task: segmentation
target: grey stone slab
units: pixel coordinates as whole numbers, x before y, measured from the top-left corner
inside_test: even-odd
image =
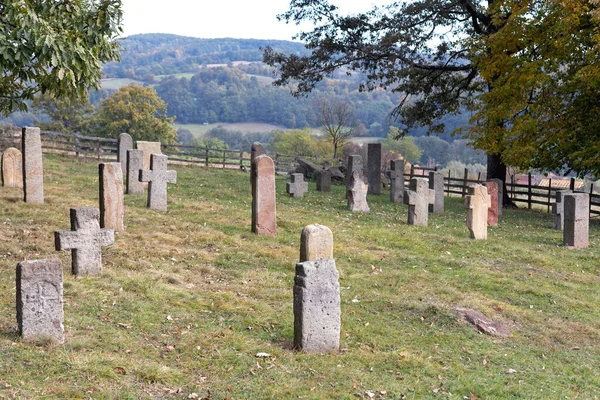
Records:
[[[175,184],[177,181],[177,172],[172,170],[167,170],[168,158],[166,155],[156,154],[152,154],[150,170],[144,170],[140,171],[140,182],[149,182],[148,191],[148,199],[147,206],[151,209],[162,211],[167,211],[167,184]]]
[[[428,226],[428,208],[429,204],[433,204],[435,200],[435,191],[429,188],[428,178],[412,178],[409,183],[409,189],[405,191],[403,201],[409,206],[408,215],[408,225]]]
[[[133,150],[134,146],[132,137],[127,133],[121,133],[118,138],[118,144],[117,161],[121,163],[121,169],[124,174],[127,170],[127,150]]]
[[[286,192],[292,197],[297,198],[301,198],[308,190],[308,183],[304,181],[304,175],[300,173],[295,173],[290,175],[291,181],[286,183]]]
[[[333,259],[333,235],[331,229],[326,226],[318,224],[313,224],[304,227],[301,234],[300,249],[300,262],[317,260],[318,259]]]
[[[573,192],[570,190],[563,190],[555,192],[555,202],[552,206],[552,211],[555,216],[555,221],[554,228],[558,230],[563,230],[564,224],[564,203],[563,199],[566,194],[570,194]]]
[[[25,203],[40,204],[44,203],[44,190],[43,171],[42,150],[40,129],[35,127],[24,127],[22,130],[22,155],[24,199]]]
[[[330,192],[331,190],[332,176],[331,171],[327,170],[322,170],[318,172],[317,173],[316,189],[317,191],[326,192]]]
[[[346,175],[346,194],[347,196],[350,189],[353,175],[354,172],[358,172],[363,177],[363,158],[358,155],[350,155],[348,158],[347,170]]]
[[[276,201],[275,178],[275,170],[273,160],[269,157],[263,154],[255,158],[253,162],[252,175],[252,232],[259,235],[276,236]]]
[[[101,228],[112,228],[116,232],[120,232],[124,231],[124,200],[123,175],[120,163],[99,163],[99,169],[100,225]]]
[[[333,259],[319,259],[321,260],[308,261],[296,264],[293,307],[294,311],[294,347],[305,352],[315,353],[338,352],[340,347],[341,316],[340,301],[340,291],[338,279],[339,275]]]
[[[253,171],[253,167],[255,158],[261,155],[265,154],[264,146],[259,142],[254,142],[251,146],[250,174],[251,180],[252,182]]]
[[[402,159],[390,160],[390,201],[394,203],[403,203],[404,193],[405,189],[404,170],[404,160]]]
[[[140,171],[144,170],[143,157],[143,150],[127,150],[127,163],[126,186],[126,193],[129,194],[139,195],[143,195],[145,190],[144,183],[139,180],[140,176]]]
[[[466,223],[469,230],[471,238],[480,240],[487,239],[488,221],[488,211],[491,206],[491,198],[488,194],[486,186],[477,184],[468,188],[468,193],[465,200],[465,206],[467,210],[466,217]]]
[[[367,148],[368,153],[367,158],[367,174],[369,187],[368,189],[368,193],[377,195],[381,194],[381,167],[382,147],[381,143],[368,143]]]
[[[23,188],[23,181],[22,154],[18,149],[11,147],[5,150],[2,154],[2,184],[4,187],[19,188]]]
[[[429,174],[429,188],[434,190],[434,204],[429,204],[428,211],[437,214],[444,212],[444,177],[442,173],[438,171],[430,171]]]
[[[352,175],[352,179],[350,181],[350,186],[347,192],[348,209],[353,212],[369,212],[370,210],[367,202],[368,184],[360,172],[354,171]]]
[[[162,154],[161,143],[159,142],[140,141],[136,141],[136,148],[143,151],[143,160],[144,170],[149,170],[151,167],[151,155],[154,154],[158,154],[158,155]]]
[[[564,205],[564,218],[563,241],[565,246],[577,249],[586,248],[589,246],[589,195],[585,193],[571,193],[564,195],[563,199]]]

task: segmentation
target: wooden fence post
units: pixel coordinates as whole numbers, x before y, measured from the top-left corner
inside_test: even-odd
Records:
[[[97,140],[96,150],[97,154],[97,160],[100,161],[101,146],[100,139],[99,137]]]
[[[531,204],[532,198],[532,178],[531,173],[528,173],[528,209],[531,209],[532,207],[532,202]]]
[[[239,153],[240,169],[242,169],[243,165],[243,153],[245,152],[241,151]]]
[[[553,179],[549,178],[548,187],[548,200],[547,209],[547,213],[550,213],[551,207],[551,192],[552,184],[551,186],[552,180]]]
[[[464,198],[466,195],[467,188],[468,172],[468,168],[465,168],[464,171],[463,179],[462,192],[462,197]]]
[[[449,168],[448,173],[448,179],[447,194],[448,198],[450,195],[451,178],[451,171]]]
[[[414,165],[411,165],[410,175],[410,179],[412,179],[414,176]]]
[[[589,199],[589,215],[591,215],[592,201],[592,197],[594,184],[592,183],[590,184]]]
[[[225,169],[226,165],[226,150],[223,150],[223,169]]]
[[[75,136],[74,145],[74,149],[76,157],[79,157],[80,154],[79,149],[79,140],[78,136]]]
[[[209,150],[207,146],[205,149],[205,167],[207,167],[208,169],[209,163]]]
[[[570,189],[573,193],[575,190],[575,178],[571,178],[570,181]]]

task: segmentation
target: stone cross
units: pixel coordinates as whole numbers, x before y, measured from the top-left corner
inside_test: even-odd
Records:
[[[478,184],[468,187],[468,194],[465,201],[465,206],[467,210],[466,221],[467,226],[470,232],[470,237],[474,239],[487,239],[488,217],[488,210],[491,206],[491,198],[488,194],[485,186]]]
[[[251,159],[250,172],[251,180],[252,182],[254,159],[259,156],[265,154],[264,148],[262,144],[259,142],[254,142],[251,146]]]
[[[363,175],[363,160],[361,156],[357,155],[350,155],[348,158],[347,170],[346,175],[346,197],[348,195],[352,181],[353,173],[356,172],[361,176]]]
[[[152,154],[151,161],[150,170],[144,170],[140,171],[139,177],[140,182],[149,182],[148,191],[148,199],[147,206],[151,209],[162,211],[167,211],[167,183],[175,184],[177,180],[177,172],[172,170],[167,170],[168,157],[166,155],[158,154]]]
[[[62,265],[60,261],[56,259],[21,261],[16,268],[16,307],[19,332],[24,341],[43,342],[47,340],[60,343],[64,341],[63,281]]]
[[[498,190],[498,217],[502,216],[503,212],[503,208],[504,190],[504,182],[500,179],[495,178],[493,179],[488,180],[497,184]]]
[[[368,184],[365,182],[365,178],[358,171],[354,171],[351,178],[350,183],[350,187],[347,192],[348,210],[355,212],[369,212],[370,210],[367,201]]]
[[[133,140],[130,134],[125,133],[121,133],[118,138],[118,144],[117,161],[121,163],[121,169],[124,174],[127,170],[127,151],[133,149]]]
[[[402,203],[404,195],[404,160],[402,159],[390,160],[390,201],[394,203]]]
[[[123,217],[124,215],[124,201],[123,176],[120,163],[100,163],[99,166],[100,218],[100,228],[112,228],[116,232],[120,232],[124,231]]]
[[[404,192],[403,202],[409,206],[408,215],[408,225],[428,226],[428,205],[434,203],[435,199],[435,191],[429,188],[428,178],[411,178],[409,185],[409,189]]]
[[[429,188],[434,190],[434,204],[429,204],[428,211],[436,214],[444,212],[444,177],[442,173],[438,171],[430,171],[429,174]]]
[[[99,223],[99,212],[97,208],[87,207],[83,208],[74,208],[70,209],[71,231],[55,231],[55,246],[56,250],[72,250],[72,273],[77,276],[100,275],[102,272],[102,257],[101,253],[102,247],[108,246],[114,243],[114,229],[101,229]]]
[[[301,234],[300,251],[300,262],[311,261],[319,259],[328,259],[333,258],[333,235],[331,229],[326,226],[317,224],[314,224],[304,227]]]
[[[486,187],[491,200],[491,206],[488,211],[488,226],[497,226],[498,224],[499,200],[500,202],[498,187],[497,182],[493,181],[487,181],[482,184]]]
[[[368,183],[369,185],[368,190],[369,194],[381,195],[381,167],[382,147],[382,143],[369,143],[367,146],[367,169]]]
[[[291,182],[286,182],[286,191],[290,196],[295,198],[299,198],[303,197],[304,193],[308,191],[308,183],[304,181],[304,175],[300,173],[292,173],[291,176]]]
[[[555,192],[555,202],[552,206],[552,211],[555,216],[555,223],[554,228],[558,230],[563,230],[564,222],[564,203],[563,199],[565,194],[570,194],[573,192],[570,190],[563,190]]]
[[[275,178],[275,170],[273,160],[269,157],[263,154],[256,157],[253,162],[252,175],[252,232],[259,235],[276,236],[276,201]]]
[[[294,326],[294,347],[305,352],[318,353],[335,352],[339,351],[341,323],[339,276],[334,259],[320,259],[296,264],[295,284],[293,291]]]
[[[23,188],[23,184],[22,153],[17,149],[13,147],[9,147],[2,154],[2,184],[4,187]]]
[[[143,158],[143,150],[127,150],[127,162],[126,185],[126,194],[144,195],[144,183],[139,180],[140,175],[140,171],[144,169]]]
[[[325,192],[330,192],[331,190],[331,184],[332,176],[331,171],[327,170],[322,170],[317,172],[316,190],[318,191]]]
[[[44,189],[43,174],[42,151],[40,129],[33,127],[24,127],[22,130],[22,155],[24,200],[26,203],[39,204],[44,204]]]
[[[563,200],[564,221],[563,238],[564,246],[570,247],[576,249],[587,248],[589,245],[589,195],[586,193],[571,193],[564,195]]]

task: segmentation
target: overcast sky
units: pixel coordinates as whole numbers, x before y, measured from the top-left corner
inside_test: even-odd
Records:
[[[285,12],[289,6],[289,0],[160,0],[123,0],[124,20],[124,36],[142,33],[166,33],[203,38],[247,38],[291,40],[293,35],[301,29],[294,24],[287,24],[277,21],[276,15]],[[333,4],[337,4],[345,12],[358,12],[368,10],[372,4],[388,4],[392,0],[339,0]]]

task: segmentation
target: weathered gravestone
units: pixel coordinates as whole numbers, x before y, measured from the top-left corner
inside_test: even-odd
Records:
[[[360,176],[363,176],[363,160],[361,156],[357,155],[350,155],[348,158],[346,177],[346,196],[348,196],[354,172],[358,172]]]
[[[162,154],[161,145],[160,142],[136,141],[136,147],[138,150],[142,150],[143,154],[143,170],[149,170],[151,166],[151,154]]]
[[[252,232],[260,235],[275,236],[276,232],[276,202],[275,179],[275,172],[273,160],[269,157],[265,155],[260,155],[255,158],[253,162],[252,175]]]
[[[144,183],[139,180],[140,176],[140,171],[144,170],[143,159],[143,151],[139,150],[127,150],[127,163],[126,186],[126,193],[129,194],[144,195]]]
[[[2,155],[2,184],[4,187],[23,188],[23,180],[22,155],[20,151],[14,147],[10,147],[5,150]]]
[[[133,149],[133,140],[130,134],[125,133],[121,133],[118,138],[118,144],[117,161],[121,163],[121,169],[124,174],[127,170],[127,151]]]
[[[563,240],[565,246],[577,249],[589,247],[589,195],[586,193],[572,193],[564,195],[563,199],[564,205],[564,219]]]
[[[500,179],[495,178],[493,179],[488,180],[497,184],[498,190],[498,216],[502,216],[503,212],[504,189],[504,182]]]
[[[354,171],[351,177],[350,186],[347,192],[348,210],[355,212],[369,212],[370,210],[367,201],[367,197],[368,189],[369,185],[365,182],[366,180],[359,171]]]
[[[408,215],[408,225],[428,226],[428,208],[429,204],[433,204],[435,200],[435,191],[429,188],[428,178],[411,178],[409,185],[409,189],[404,192],[403,202],[409,206]]]
[[[304,181],[304,175],[300,173],[291,174],[291,182],[286,182],[286,192],[291,196],[295,198],[299,198],[303,197],[304,193],[308,191],[308,183]]]
[[[390,160],[390,201],[394,203],[402,203],[404,195],[404,160],[402,159]]]
[[[552,210],[555,215],[555,223],[554,228],[558,230],[563,230],[564,224],[564,201],[563,199],[566,194],[570,194],[573,192],[570,190],[563,190],[555,192],[555,202],[552,206]]]
[[[482,184],[487,188],[488,194],[490,197],[491,205],[488,211],[488,217],[487,222],[489,226],[498,226],[499,199],[500,200],[499,196],[498,187],[497,183],[493,181],[487,181]]]
[[[253,174],[254,162],[255,158],[261,155],[265,154],[264,147],[260,142],[255,142],[251,145],[250,176],[251,182],[252,180]]]
[[[27,203],[38,204],[44,203],[44,189],[43,174],[42,151],[40,129],[35,127],[24,127],[22,130],[22,154],[24,201]]]
[[[470,233],[470,237],[474,239],[487,239],[488,217],[488,211],[491,206],[491,199],[487,192],[487,188],[482,185],[478,184],[468,188],[468,194],[465,201],[465,206],[467,210],[466,217],[466,223]]]
[[[77,276],[100,275],[102,272],[102,257],[101,253],[102,247],[108,246],[114,243],[114,229],[101,229],[99,223],[99,212],[97,208],[87,207],[70,209],[71,231],[55,231],[55,246],[56,250],[72,250],[72,273]]]
[[[25,341],[44,342],[49,340],[60,343],[64,341],[63,281],[62,265],[58,259],[45,259],[43,260],[33,260],[20,262],[16,268],[16,308],[19,333]]]
[[[124,231],[123,219],[124,213],[124,201],[123,176],[120,163],[99,163],[100,218],[100,228],[112,228],[116,232],[120,232]]]
[[[300,251],[300,262],[311,261],[319,259],[333,259],[333,235],[331,229],[326,226],[317,224],[313,224],[304,227],[301,234]]]
[[[430,171],[429,174],[429,188],[434,191],[434,204],[429,204],[428,208],[429,212],[438,213],[444,213],[444,177],[442,173],[438,171]]]
[[[167,170],[168,157],[166,155],[156,154],[152,154],[151,161],[150,170],[142,170],[139,174],[139,180],[142,182],[149,182],[148,191],[148,199],[147,206],[151,209],[162,211],[167,211],[167,183],[175,184],[177,180],[177,172],[173,170]]]
[[[331,171],[327,170],[322,170],[317,172],[316,190],[318,191],[325,192],[330,192],[331,190],[331,186],[332,176]]]
[[[367,163],[368,189],[368,193],[377,195],[381,194],[381,165],[382,147],[381,143],[369,143],[367,146]]]
[[[341,322],[340,317],[340,291],[338,279],[338,272],[333,259],[321,259],[297,263],[296,268],[293,305],[294,311],[294,347],[306,352],[315,353],[335,352],[339,351]]]

